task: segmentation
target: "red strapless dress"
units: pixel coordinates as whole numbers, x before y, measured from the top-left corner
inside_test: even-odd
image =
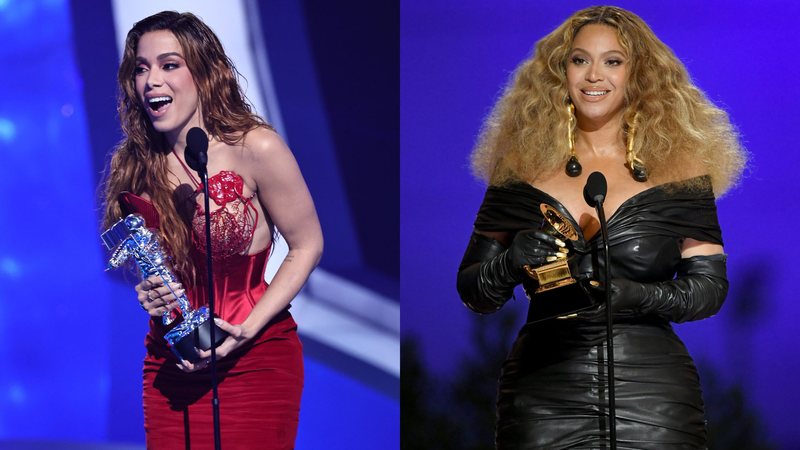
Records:
[[[220,412],[221,443],[224,449],[293,449],[295,440],[303,381],[302,347],[296,332],[297,326],[287,308],[274,318],[255,338],[217,363]],[[160,317],[150,321],[150,330],[145,339],[147,353],[144,361],[143,400],[147,448],[156,450],[193,449],[214,449],[210,373],[208,369],[186,374],[176,366],[177,361],[163,337],[171,326],[163,326]],[[243,322],[268,286],[264,280],[264,272],[270,248],[247,255],[257,218],[251,199],[242,197],[242,177],[232,172],[222,172],[209,179],[210,198],[220,207],[212,212],[212,247],[214,254],[215,313],[233,325]],[[198,276],[196,286],[184,286],[193,309],[207,304],[203,209],[199,207],[193,224],[196,248],[191,252]],[[149,202],[128,192],[119,196],[125,213],[140,212],[149,226],[158,228],[158,214]]]

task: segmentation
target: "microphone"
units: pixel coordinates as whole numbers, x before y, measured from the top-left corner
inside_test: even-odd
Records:
[[[208,159],[207,153],[209,141],[205,131],[198,127],[192,127],[187,134],[187,143],[184,155],[187,165],[200,174],[205,173]]]
[[[601,227],[601,234],[603,239],[604,259],[604,276],[606,284],[611,280],[609,246],[609,239],[603,203],[607,193],[607,180],[601,172],[594,172],[589,175],[583,191],[585,201],[596,210]],[[605,289],[606,311],[606,345],[608,378],[607,378],[610,446],[611,450],[616,450],[616,421],[614,360],[613,341],[613,324],[612,309],[610,304],[611,290],[607,285]]]
[[[213,323],[215,315],[215,295],[212,262],[212,247],[211,234],[208,178],[207,167],[208,157],[207,153],[209,142],[208,136],[204,130],[198,127],[193,127],[187,133],[184,157],[190,168],[196,171],[202,181],[204,198],[204,205],[207,280],[208,304],[208,321],[210,321],[209,331],[211,344],[210,348],[211,354],[210,361],[212,400],[212,409],[215,449],[221,449],[221,442],[220,419],[216,357],[217,336],[222,335],[221,339],[225,339],[226,333]]]
[[[607,180],[601,172],[592,172],[589,176],[583,191],[584,198],[589,206],[596,207],[604,202],[607,192]]]

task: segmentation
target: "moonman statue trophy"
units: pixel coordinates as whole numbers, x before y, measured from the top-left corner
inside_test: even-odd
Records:
[[[100,235],[105,246],[112,254],[106,270],[117,269],[132,257],[140,270],[143,279],[155,275],[160,276],[166,286],[178,280],[166,264],[166,256],[159,242],[159,237],[154,231],[147,228],[144,219],[139,214],[131,214],[117,222]],[[206,306],[193,310],[185,293],[176,296],[179,307],[170,312],[165,312],[162,318],[162,324],[168,325],[174,322],[180,315],[183,319],[164,336],[174,354],[180,359],[195,362],[200,359],[195,349],[207,350],[211,348],[210,327],[215,326],[215,347],[220,345],[228,335],[211,320]]]

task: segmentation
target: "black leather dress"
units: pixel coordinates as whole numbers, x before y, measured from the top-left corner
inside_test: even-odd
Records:
[[[605,315],[589,312],[572,319],[550,319],[523,326],[503,367],[498,389],[496,445],[498,449],[608,448]],[[674,332],[667,318],[653,315],[616,314],[614,336],[617,443],[618,449],[706,448],[706,433],[703,404],[697,370],[683,343]],[[655,282],[673,280],[680,257],[680,245],[683,238],[722,244],[710,179],[704,177],[690,189],[681,183],[671,183],[650,188],[625,201],[608,221],[612,278],[625,278],[641,282]],[[538,206],[543,202],[555,207],[578,227],[569,213],[556,199],[526,183],[488,188],[475,224],[476,230],[510,232],[539,227],[543,219]],[[576,252],[581,254],[581,271],[588,275],[604,273],[598,247],[602,248],[599,235],[586,240],[581,234],[575,244]],[[537,308],[537,295],[532,295],[530,310]]]

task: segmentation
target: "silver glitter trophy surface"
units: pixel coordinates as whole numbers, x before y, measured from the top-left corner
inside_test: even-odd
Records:
[[[166,265],[166,257],[160,245],[158,234],[147,228],[144,220],[139,214],[131,214],[117,222],[100,235],[105,247],[112,252],[106,271],[115,269],[123,265],[131,258],[135,261],[144,279],[154,275],[159,276],[166,286],[179,280]],[[196,362],[200,359],[194,348],[205,350],[211,349],[210,327],[215,326],[215,348],[229,335],[209,319],[209,312],[206,306],[193,310],[185,293],[176,296],[178,303],[178,314],[184,318],[164,336],[174,354],[180,359]],[[167,326],[174,322],[173,311],[163,313],[162,323]]]

